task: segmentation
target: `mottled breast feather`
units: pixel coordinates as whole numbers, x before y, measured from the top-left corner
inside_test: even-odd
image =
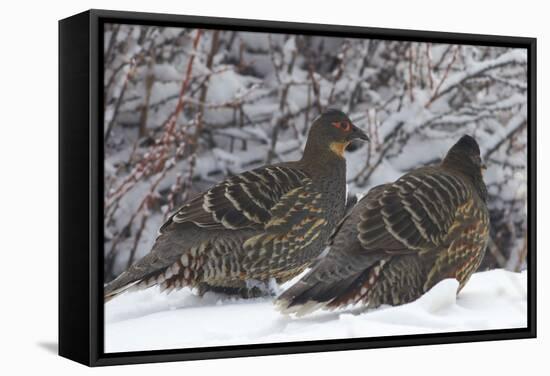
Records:
[[[265,227],[265,232],[250,238],[242,245],[247,252],[247,256],[243,262],[248,267],[252,269],[262,266],[270,269],[288,267],[289,260],[301,261],[296,258],[295,253],[305,248],[317,239],[323,232],[327,226],[326,213],[322,205],[322,194],[317,191],[314,182],[310,181],[305,184],[286,193],[272,209],[272,217]],[[270,265],[262,262],[267,254],[271,259]]]
[[[368,199],[358,224],[359,239],[365,249],[391,251],[419,251],[431,249],[440,245],[444,242],[455,219],[458,208],[472,197],[471,188],[460,178],[442,170],[427,167],[405,175],[394,183],[386,185],[384,189],[377,192],[376,196]]]

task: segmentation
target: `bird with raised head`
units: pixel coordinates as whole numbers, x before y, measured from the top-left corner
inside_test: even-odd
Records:
[[[310,271],[280,296],[275,303],[282,312],[300,316],[318,309],[335,309],[351,305],[372,308],[385,304],[398,305],[415,300],[444,278],[454,278],[459,281],[459,292],[480,264],[484,255],[489,236],[489,216],[487,206],[487,190],[482,177],[483,166],[478,145],[474,138],[465,135],[453,146],[439,165],[419,168],[406,174],[394,182],[378,186],[370,190],[341,222],[331,239],[329,252],[314,263]]]
[[[149,253],[104,287],[104,296],[106,301],[125,291],[159,285],[161,290],[171,290],[186,287],[197,288],[200,294],[211,291],[246,297],[262,295],[267,291],[258,287],[269,283],[272,279],[283,282],[301,273],[322,251],[332,231],[344,214],[346,202],[346,166],[344,152],[348,144],[356,139],[368,140],[367,135],[352,123],[346,114],[338,110],[327,110],[314,120],[309,132],[302,158],[297,161],[268,165],[230,177],[188,201],[163,224],[154,245]]]

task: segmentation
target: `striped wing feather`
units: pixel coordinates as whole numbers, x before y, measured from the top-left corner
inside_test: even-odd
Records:
[[[185,223],[193,223],[200,227],[211,229],[241,229],[245,228],[262,229],[272,220],[272,210],[287,193],[311,181],[302,171],[290,166],[268,166],[249,171],[232,177],[218,184],[190,201],[179,209],[161,228],[161,233],[168,230],[172,224]]]
[[[375,199],[368,200],[363,208],[358,226],[359,233],[358,238],[365,250],[383,250],[390,253],[395,252],[428,251],[442,244],[445,240],[451,227],[454,223],[459,206],[471,197],[471,193],[462,180],[440,169],[426,167],[405,175],[394,183],[386,185],[383,192],[378,191]]]

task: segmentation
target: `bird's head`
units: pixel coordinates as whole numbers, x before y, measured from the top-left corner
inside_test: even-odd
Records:
[[[306,148],[315,149],[317,152],[330,151],[343,158],[344,152],[347,146],[354,140],[361,140],[368,141],[369,139],[365,132],[353,124],[346,114],[341,111],[334,109],[329,109],[324,112],[314,120],[309,133]]]
[[[463,135],[450,149],[442,162],[442,166],[456,170],[471,178],[475,185],[479,185],[480,193],[482,197],[486,197],[486,188],[483,182],[483,172],[486,168],[482,160],[479,146],[476,140],[472,137],[468,135]]]
[[[477,171],[482,171],[485,167],[481,159],[480,150],[479,146],[475,139],[468,135],[464,135],[453,145],[446,155],[445,160],[454,164],[460,164],[467,168],[473,168]]]

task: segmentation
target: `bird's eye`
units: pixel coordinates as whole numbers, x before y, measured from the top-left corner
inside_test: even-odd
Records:
[[[347,121],[343,121],[345,122],[333,122],[332,125],[336,128],[341,129],[345,132],[349,132],[351,128],[351,124]]]

